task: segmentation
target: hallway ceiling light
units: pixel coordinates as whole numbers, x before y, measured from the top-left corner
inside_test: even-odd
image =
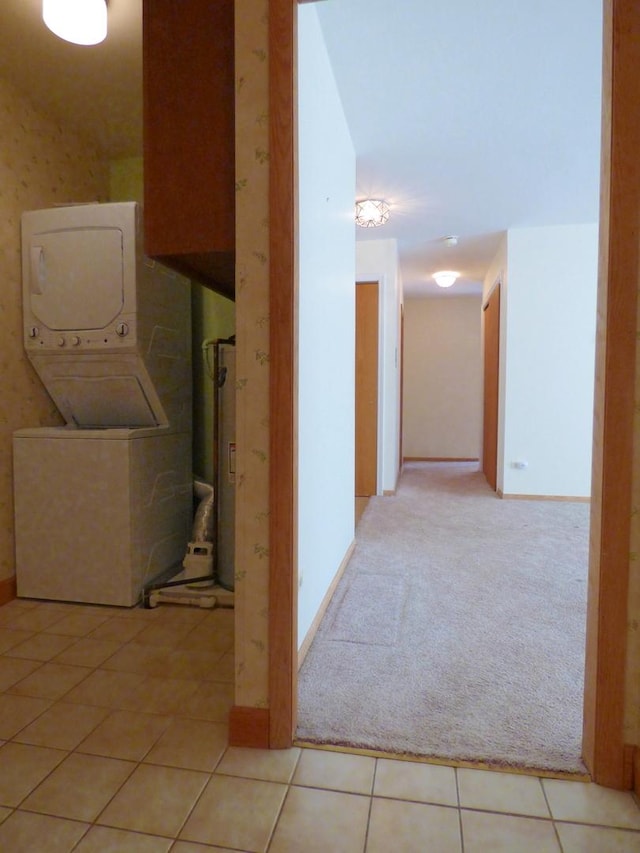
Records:
[[[57,36],[71,43],[82,45],[93,45],[102,42],[107,34],[107,0],[43,0],[42,7],[42,15],[44,23]]]
[[[377,227],[385,224],[389,217],[389,204],[382,200],[368,199],[356,202],[356,224],[362,227]]]
[[[451,287],[460,275],[461,274],[455,271],[443,270],[433,274],[433,277],[439,287],[444,288]]]

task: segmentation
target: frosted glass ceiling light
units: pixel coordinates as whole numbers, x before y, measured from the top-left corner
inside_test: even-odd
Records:
[[[442,270],[433,274],[433,277],[439,287],[446,288],[451,287],[460,275],[458,272],[446,270]]]
[[[107,34],[107,0],[43,0],[42,7],[42,16],[45,24],[54,34],[69,42],[81,45],[93,45],[102,42]]]
[[[366,199],[356,203],[356,224],[362,227],[377,227],[386,223],[389,217],[389,206],[384,200],[378,200]]]

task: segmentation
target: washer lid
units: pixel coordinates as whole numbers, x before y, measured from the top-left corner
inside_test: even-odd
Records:
[[[24,271],[28,278],[28,285],[26,289],[33,314],[45,326],[53,330],[76,330],[103,329],[116,319],[124,305],[123,262],[123,234],[118,227],[79,227],[68,229],[46,231],[31,235],[29,243],[28,270]]]

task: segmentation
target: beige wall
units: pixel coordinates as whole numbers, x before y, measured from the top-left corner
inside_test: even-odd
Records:
[[[56,424],[60,422],[56,409],[24,356],[22,340],[20,220],[22,211],[51,206],[58,203],[106,200],[108,193],[108,167],[95,149],[77,136],[40,113],[8,83],[0,79],[0,249],[0,315],[4,324],[0,341],[0,374],[2,378],[2,392],[0,396],[0,581],[14,575],[13,500],[11,435],[16,428]]]
[[[269,430],[269,271],[268,188],[269,173],[268,150],[268,51],[267,0],[236,0],[236,306],[237,336],[236,359],[237,392],[236,403],[237,455],[236,491],[236,575],[235,598],[236,650],[236,705],[252,707],[268,707],[268,606],[269,550],[268,522],[269,508]]]
[[[465,458],[479,458],[481,446],[482,412],[481,295],[476,296],[411,299],[405,300],[403,450],[404,457]]]

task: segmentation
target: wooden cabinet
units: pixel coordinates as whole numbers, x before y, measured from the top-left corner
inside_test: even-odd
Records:
[[[144,123],[144,204],[145,250],[148,255],[233,299],[235,267],[234,0],[143,0]]]

